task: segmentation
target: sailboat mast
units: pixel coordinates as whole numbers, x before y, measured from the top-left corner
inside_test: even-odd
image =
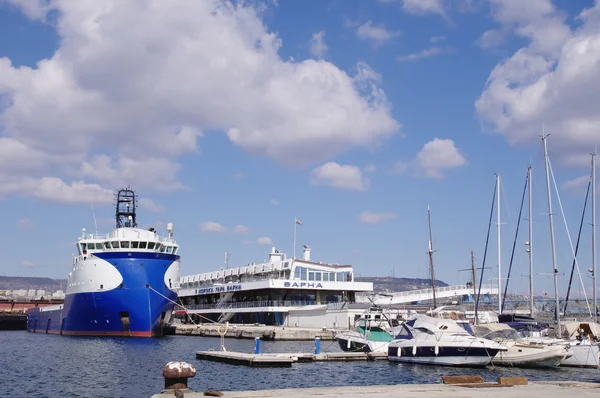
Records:
[[[473,301],[475,304],[477,292],[476,283],[475,261],[474,255],[474,251],[472,250],[471,250],[471,265],[472,281],[474,294],[473,297]]]
[[[434,271],[433,258],[432,236],[431,223],[430,208],[428,205],[428,218],[429,240],[429,252],[428,250],[429,257],[429,262],[431,278],[431,282],[433,298],[433,302],[434,308],[437,308],[436,292]]]
[[[554,231],[554,227],[552,207],[552,202],[550,188],[549,163],[548,158],[547,144],[546,140],[548,136],[543,134],[542,139],[544,148],[545,166],[546,180],[547,196],[550,228],[551,246],[554,279],[555,301],[555,318],[557,322],[557,329],[560,336],[560,310],[558,288],[558,273],[556,263],[555,238]]]
[[[529,300],[530,310],[530,316],[534,318],[534,298],[533,275],[532,245],[533,231],[533,224],[532,220],[533,216],[532,207],[532,167],[531,163],[528,167],[528,199],[529,203],[528,218],[529,239],[527,243],[528,247],[529,261],[529,290],[530,296]]]
[[[596,277],[596,239],[595,234],[596,212],[596,158],[596,151],[592,155],[592,269],[593,291],[593,320],[598,323],[597,308],[597,300]]]
[[[502,298],[501,265],[501,233],[500,200],[500,175],[496,173],[497,189],[497,243],[498,249],[497,253],[498,259],[498,312],[501,313],[502,311]]]

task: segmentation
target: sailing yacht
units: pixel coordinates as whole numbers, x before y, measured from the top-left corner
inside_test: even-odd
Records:
[[[388,346],[388,359],[392,361],[408,363],[427,364],[447,366],[478,367],[484,367],[491,363],[496,354],[507,349],[496,342],[475,337],[451,320],[435,318],[422,314],[411,316],[403,325],[401,331]]]
[[[564,360],[573,356],[573,352],[569,350],[568,345],[529,344],[528,342],[523,340],[515,330],[506,324],[500,323],[493,323],[489,324],[472,326],[474,335],[482,338],[495,341],[507,348],[507,351],[500,351],[492,360],[493,365],[535,368],[554,368],[559,366]]]

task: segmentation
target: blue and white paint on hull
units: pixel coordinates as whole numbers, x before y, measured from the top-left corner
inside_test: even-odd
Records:
[[[73,269],[69,276],[64,304],[36,308],[28,310],[28,331],[66,335],[151,337],[162,335],[164,327],[169,321],[177,299],[176,289],[179,285],[180,257],[177,253],[179,247],[172,238],[173,225],[167,224],[168,238],[160,239],[153,228],[146,230],[137,228],[135,222],[135,209],[132,191],[126,190],[129,206],[119,211],[119,198],[117,206],[117,228],[108,236],[86,235],[84,230],[77,243],[78,255],[73,258]],[[127,216],[125,222],[120,222],[119,216]]]

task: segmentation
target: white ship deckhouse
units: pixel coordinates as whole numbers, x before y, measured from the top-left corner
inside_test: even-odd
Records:
[[[304,246],[303,259],[286,258],[285,254],[277,250],[273,247],[266,262],[257,264],[252,263],[241,267],[221,269],[217,271],[182,277],[180,281],[179,298],[186,310],[177,310],[175,315],[190,317],[201,322],[203,317],[222,322],[247,323],[259,323],[271,325],[293,325],[310,327],[333,326],[347,327],[354,318],[354,314],[349,314],[348,310],[356,301],[356,293],[373,291],[373,283],[355,282],[352,265],[326,264],[312,261],[310,257],[310,247]]]

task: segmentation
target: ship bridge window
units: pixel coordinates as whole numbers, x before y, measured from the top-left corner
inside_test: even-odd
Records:
[[[92,242],[91,242],[89,243],[88,244],[88,250],[95,250],[96,248],[96,244]],[[100,248],[101,250],[101,247]]]
[[[172,246],[168,246],[166,250],[167,253],[172,253],[173,248]]]
[[[135,241],[132,241],[131,244],[131,248],[136,249],[140,248],[139,247],[139,242]]]
[[[82,243],[80,244],[81,250],[81,251],[84,255],[85,253],[86,255],[87,249],[86,243]]]
[[[107,242],[104,242],[104,245],[105,249],[111,249],[111,245],[109,241],[105,241]]]
[[[139,248],[142,249],[146,249],[147,245],[147,242],[139,242]]]
[[[161,244],[160,247],[160,252],[163,253],[165,252],[166,248],[166,246]]]
[[[119,242],[117,241],[112,241],[111,244],[112,242],[112,246],[114,249],[118,249],[119,247]]]
[[[128,241],[121,241],[121,248],[129,248],[130,246],[130,242]]]
[[[155,243],[153,242],[149,242],[148,245],[148,249],[150,250],[154,250],[155,246]]]
[[[171,254],[176,254],[176,253],[178,249],[178,247],[173,247],[173,253]]]

